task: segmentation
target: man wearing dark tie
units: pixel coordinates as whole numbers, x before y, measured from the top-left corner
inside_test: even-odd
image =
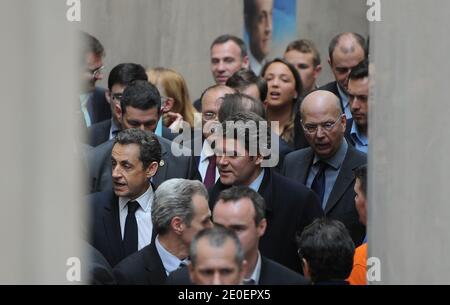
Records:
[[[365,234],[365,227],[361,225],[354,204],[355,193],[353,189],[355,181],[353,170],[359,166],[366,163],[366,155],[349,145],[344,137],[346,126],[346,117],[342,110],[338,97],[331,92],[324,90],[318,90],[310,93],[305,97],[300,108],[301,116],[301,124],[310,147],[292,152],[285,157],[282,172],[287,177],[295,179],[310,188],[319,196],[325,215],[330,218],[339,220],[345,224],[351,235],[356,245],[361,244]]]
[[[121,260],[131,254],[143,248],[151,242],[153,228],[151,216],[151,208],[154,196],[154,189],[149,180],[156,174],[161,157],[161,147],[155,135],[138,129],[128,129],[119,133],[114,142],[111,156],[112,170],[113,190],[95,193],[88,197],[91,210],[91,244],[99,250],[110,264],[114,266]]]

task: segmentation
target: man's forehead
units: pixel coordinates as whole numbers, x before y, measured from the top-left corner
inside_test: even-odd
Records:
[[[112,150],[112,155],[118,158],[119,159],[131,159],[135,157],[140,153],[140,149],[138,145],[133,143],[129,144],[125,144],[115,143]]]

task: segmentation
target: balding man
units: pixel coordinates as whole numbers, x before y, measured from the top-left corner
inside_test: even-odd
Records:
[[[290,153],[285,157],[282,172],[285,176],[295,179],[315,191],[320,198],[325,215],[330,218],[339,220],[345,224],[351,235],[356,245],[361,244],[365,234],[365,227],[360,224],[357,212],[354,205],[354,199],[355,195],[354,188],[355,179],[352,171],[359,166],[366,163],[366,155],[358,151],[348,144],[344,137],[346,125],[346,119],[342,112],[338,97],[329,91],[323,90],[317,90],[307,95],[303,101],[300,109],[301,117],[301,124],[310,147]]]
[[[329,48],[329,57],[328,61],[335,78],[335,81],[329,83],[320,88],[321,89],[333,92],[340,100],[341,107],[345,114],[347,119],[351,118],[352,116],[350,109],[348,94],[348,77],[352,69],[366,57],[365,48],[365,40],[360,34],[349,32],[345,32],[334,37],[330,43]]]

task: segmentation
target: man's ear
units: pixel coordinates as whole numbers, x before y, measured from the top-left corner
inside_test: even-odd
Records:
[[[257,165],[261,165],[261,163],[263,160],[264,159],[263,156],[262,156],[258,154],[256,157],[255,164]],[[254,158],[253,156],[252,158]]]
[[[257,226],[257,228],[258,236],[261,237],[264,235],[267,225],[267,221],[266,218],[263,218]]]
[[[179,235],[181,235],[183,232],[185,228],[185,225],[183,221],[179,216],[176,216],[172,218],[170,222],[170,225],[173,231],[174,232]]]
[[[332,67],[332,63],[331,58],[327,58],[329,59],[327,60],[330,67],[331,69]]]
[[[167,98],[163,105],[161,109],[163,113],[166,113],[172,111],[174,104],[174,99],[172,98]]]
[[[110,101],[114,103],[114,111],[118,120],[121,121],[122,119],[122,112],[120,103],[117,103],[112,101]]]
[[[148,179],[149,179],[155,175],[158,169],[158,162],[154,161],[147,167],[146,171],[146,175]]]
[[[319,66],[318,64],[315,68],[314,66],[314,76],[316,81],[317,81],[317,77],[318,78],[321,71],[322,71],[322,67],[320,63]]]
[[[302,260],[302,267],[303,273],[306,278],[311,279],[310,268],[308,263],[304,257]]]
[[[249,69],[250,64],[249,59],[249,58],[250,57],[246,56],[242,59],[242,63],[241,67],[247,69]]]

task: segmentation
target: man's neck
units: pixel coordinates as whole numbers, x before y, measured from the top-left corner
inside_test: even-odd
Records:
[[[247,279],[249,279],[252,275],[255,270],[257,264],[258,256],[258,246],[256,246],[255,251],[252,251],[252,253],[245,257],[246,260],[248,264],[248,269],[246,274],[244,277]]]
[[[262,168],[259,166],[257,166],[257,167],[254,172],[253,172],[251,176],[246,182],[246,183],[243,184],[246,186],[250,186],[257,178],[261,173],[262,172]],[[255,156],[254,158],[256,158]]]
[[[173,233],[174,232],[169,231],[169,232],[163,235],[158,235],[158,239],[160,243],[166,250],[179,259],[182,260],[188,257],[188,247],[177,237],[179,236]]]

